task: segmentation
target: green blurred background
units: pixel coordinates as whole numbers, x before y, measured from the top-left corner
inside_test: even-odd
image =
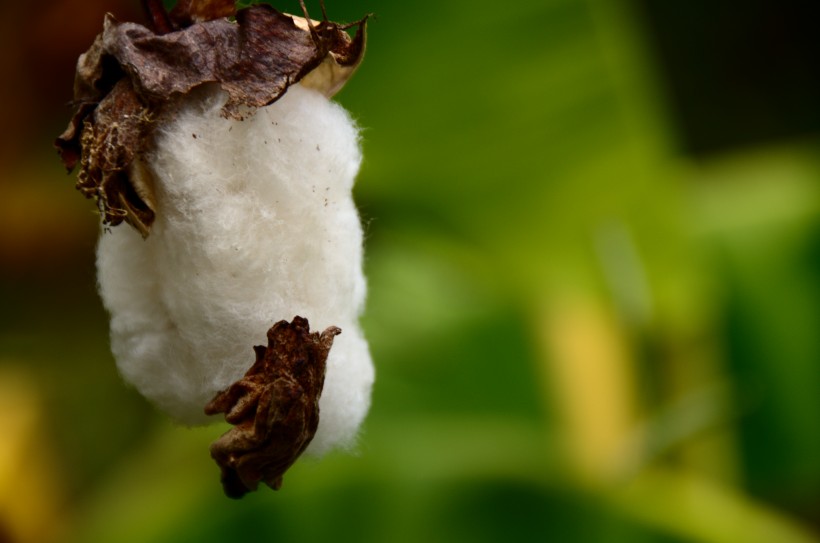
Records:
[[[820,542],[820,197],[818,48],[810,17],[786,3],[631,0],[548,0],[511,3],[327,1],[331,18],[348,21],[375,11],[366,62],[338,98],[363,126],[365,160],[355,194],[365,223],[370,293],[364,323],[378,369],[372,408],[355,451],[300,461],[288,474],[281,492],[264,489],[237,502],[224,498],[207,447],[224,427],[185,429],[172,424],[119,379],[107,343],[107,319],[95,291],[93,254],[98,227],[93,205],[79,196],[49,145],[67,123],[74,62],[100,29],[105,10],[124,20],[141,20],[137,0],[55,0],[0,3],[0,118],[0,448],[0,542],[341,541]],[[298,13],[298,2],[289,0],[277,8]]]

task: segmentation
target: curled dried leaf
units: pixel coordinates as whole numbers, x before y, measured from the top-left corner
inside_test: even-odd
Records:
[[[169,14],[164,13],[159,2],[147,2],[156,31],[135,23],[120,23],[110,15],[106,15],[103,31],[78,61],[74,93],[77,110],[67,128],[55,143],[69,172],[79,163],[81,167],[77,188],[88,197],[96,198],[105,223],[114,226],[125,220],[147,237],[154,219],[155,208],[143,195],[150,194],[149,186],[138,186],[132,175],[132,162],[148,150],[153,126],[171,111],[173,102],[205,83],[217,83],[229,96],[222,112],[228,117],[240,118],[244,107],[258,108],[274,102],[293,84],[300,81],[331,96],[341,88],[359,64],[364,53],[366,17],[354,25],[359,26],[353,39],[345,30],[348,26],[324,20],[319,22],[284,14],[267,5],[255,5],[235,12],[235,22],[224,17],[234,14],[233,2],[221,0],[184,0]]]
[[[224,413],[226,421],[235,425],[211,445],[211,455],[220,467],[223,489],[228,497],[237,498],[256,489],[260,481],[276,490],[281,487],[283,475],[309,444],[316,432],[319,420],[319,400],[324,383],[326,360],[335,336],[342,332],[339,328],[331,327],[320,333],[310,333],[307,319],[296,316],[292,322],[282,321],[275,324],[268,332],[268,346],[255,346],[256,361],[242,379],[217,395],[204,409],[207,415]]]

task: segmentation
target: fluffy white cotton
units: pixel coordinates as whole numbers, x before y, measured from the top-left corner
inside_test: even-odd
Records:
[[[345,111],[317,92],[294,85],[276,102],[241,121],[226,119],[219,114],[226,95],[213,87],[187,97],[174,117],[158,129],[155,149],[145,160],[155,177],[156,219],[147,239],[125,224],[101,234],[97,258],[100,293],[111,316],[111,345],[121,374],[143,394],[176,419],[189,425],[206,422],[203,407],[216,393],[242,377],[254,360],[253,345],[267,345],[266,332],[275,322],[299,315],[308,319],[313,332],[334,325],[342,329],[330,352],[324,389],[320,402],[320,424],[308,451],[319,454],[333,446],[350,444],[368,408],[374,374],[368,348],[358,324],[366,289],[362,268],[362,229],[350,192],[361,161],[357,129]]]

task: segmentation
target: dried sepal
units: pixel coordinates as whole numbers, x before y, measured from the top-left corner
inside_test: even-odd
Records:
[[[345,30],[350,27],[325,20],[318,22],[281,13],[266,4],[256,5],[235,12],[235,22],[225,17],[234,14],[233,2],[221,0],[186,0],[179,3],[169,15],[163,11],[160,2],[145,1],[155,28],[151,29],[135,23],[121,23],[106,15],[103,31],[78,61],[74,94],[77,110],[68,127],[55,143],[69,172],[79,163],[81,167],[78,189],[88,197],[96,198],[106,224],[114,226],[125,220],[147,237],[153,222],[155,210],[150,202],[141,198],[141,194],[151,192],[145,187],[134,186],[131,163],[149,147],[154,123],[170,113],[168,105],[205,83],[217,83],[229,95],[222,114],[241,119],[248,107],[257,108],[273,103],[294,83],[305,80],[305,84],[330,96],[337,92],[357,67],[364,53],[366,17],[359,22],[355,37],[351,38]]]
[[[330,327],[321,333],[310,332],[307,319],[296,316],[291,323],[279,321],[268,332],[268,346],[255,346],[256,360],[243,378],[218,394],[204,409],[208,416],[224,412],[226,421],[235,426],[210,445],[211,455],[220,467],[222,484],[227,497],[238,498],[255,489],[261,481],[275,490],[281,488],[283,475],[307,447],[317,430],[319,419],[319,399],[323,388],[327,358],[335,336],[342,332],[338,327]]]
[[[341,39],[345,45],[331,47],[320,63],[307,74],[302,81],[302,85],[319,91],[329,98],[336,94],[352,76],[360,64],[364,54],[366,42],[366,25],[369,15],[354,24],[358,27],[352,41],[346,32],[341,32],[338,25],[326,21],[320,22],[293,16],[294,23],[301,29],[310,31],[312,26],[315,32],[321,32],[331,36],[333,40]]]
[[[152,117],[150,109],[144,105],[133,90],[129,79],[125,78],[120,80],[98,105],[90,116],[84,120],[81,135],[82,150],[77,187],[87,198],[95,197],[107,224],[114,226],[126,221],[146,236],[154,219],[154,206],[153,187],[147,180],[149,176],[141,173],[145,170],[134,160],[147,144],[143,135],[151,129]]]

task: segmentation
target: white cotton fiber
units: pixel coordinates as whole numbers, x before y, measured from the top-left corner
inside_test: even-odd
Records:
[[[357,323],[367,290],[362,270],[362,229],[350,192],[361,161],[357,129],[345,111],[318,92],[294,85],[277,101],[240,121],[223,118],[220,113],[226,95],[216,87],[208,87],[185,98],[176,114],[156,130],[154,150],[144,158],[155,179],[156,218],[147,240],[126,224],[101,234],[97,261],[100,292],[111,317],[111,343],[120,372],[139,391],[180,422],[192,425],[207,422],[202,408],[218,392],[242,377],[256,358],[251,346],[267,344],[266,332],[277,321],[298,316],[308,318],[312,332],[334,325],[342,329],[329,354],[325,384],[320,403],[320,424],[308,452],[319,454],[334,446],[350,444],[367,411],[374,374],[367,344]]]

